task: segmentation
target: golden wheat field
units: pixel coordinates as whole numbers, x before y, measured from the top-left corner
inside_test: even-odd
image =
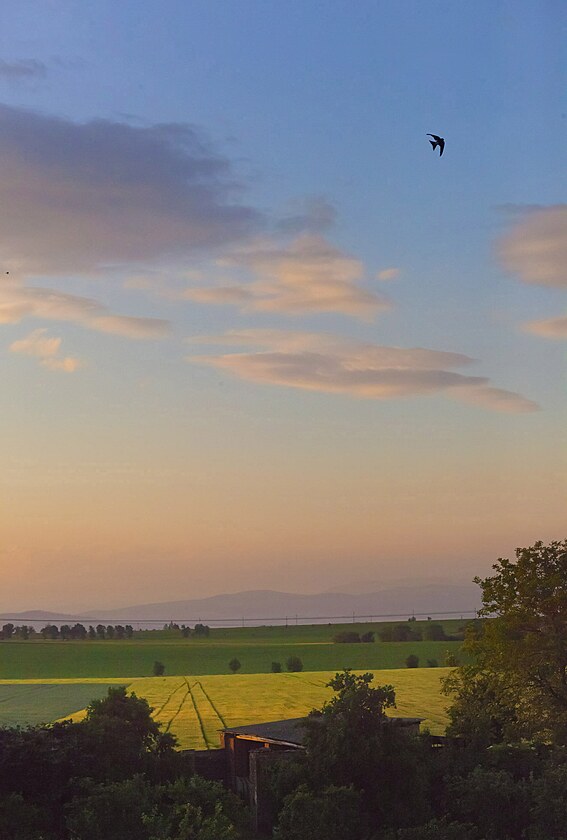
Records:
[[[304,716],[313,708],[319,708],[333,694],[326,684],[336,672],[303,672],[297,673],[154,677],[129,682],[128,688],[139,696],[146,698],[154,710],[153,714],[163,727],[177,737],[180,748],[209,749],[219,747],[219,731],[222,727]],[[447,721],[446,714],[447,698],[440,693],[440,681],[451,669],[438,668],[434,669],[383,670],[374,672],[374,685],[392,684],[396,690],[397,708],[388,711],[391,715],[423,717],[422,726],[437,734],[443,733]],[[77,721],[84,715],[84,710],[71,716]]]

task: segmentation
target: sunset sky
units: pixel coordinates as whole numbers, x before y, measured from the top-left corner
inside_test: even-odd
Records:
[[[567,537],[567,5],[561,0],[480,0],[476,2],[369,0],[97,0],[4,0],[0,13],[0,571],[0,610],[86,610],[260,588],[313,593],[361,584],[440,579],[465,583],[519,546]],[[446,138],[443,157],[429,145],[428,131]]]

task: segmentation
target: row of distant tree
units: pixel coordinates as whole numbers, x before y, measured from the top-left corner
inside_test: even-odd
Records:
[[[31,639],[64,640],[82,640],[131,639],[134,634],[134,628],[131,624],[123,625],[119,624],[111,625],[98,624],[86,626],[81,623],[56,625],[48,624],[38,631],[32,626],[7,623],[2,626],[0,633],[0,640],[27,640]],[[197,637],[205,638],[210,635],[210,626],[199,623],[192,629],[187,625],[168,624],[163,628],[179,630],[184,638]]]

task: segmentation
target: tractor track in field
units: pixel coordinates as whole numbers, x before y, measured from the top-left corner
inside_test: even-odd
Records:
[[[196,681],[195,685],[199,685],[204,695],[211,706],[213,710],[222,724],[223,727],[226,728],[227,724],[225,720],[221,714],[216,707],[210,696],[200,681]]]
[[[154,717],[159,716],[164,710],[173,697],[179,690],[179,689],[183,687],[183,682],[181,682],[169,693],[163,703],[156,710],[155,708]]]
[[[208,740],[206,736],[203,722],[191,687],[187,678],[184,678],[188,689],[188,693],[191,698],[193,705],[199,724],[203,741],[207,750],[210,749]]]
[[[169,732],[171,726],[180,713],[186,702],[189,696],[191,696],[191,691],[187,683],[188,690],[182,695],[181,701],[177,709],[174,714],[169,720],[166,727],[165,731]],[[182,682],[175,691],[177,691],[184,686]]]

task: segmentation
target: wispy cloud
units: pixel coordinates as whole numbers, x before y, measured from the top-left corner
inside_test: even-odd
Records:
[[[298,315],[310,313],[329,312],[340,313],[364,319],[372,318],[376,312],[390,308],[391,304],[382,296],[364,289],[359,284],[364,274],[363,263],[334,246],[323,236],[316,234],[304,234],[285,245],[268,242],[234,252],[223,260],[224,267],[249,271],[255,279],[248,282],[187,289],[184,296],[203,303],[237,305],[242,311],[274,312]]]
[[[0,105],[0,256],[3,265],[29,273],[92,272],[113,264],[139,264],[154,260],[185,260],[188,256],[237,242],[258,229],[259,213],[238,202],[239,187],[228,159],[216,153],[200,132],[193,126],[177,124],[138,126],[105,120],[80,123]]]
[[[524,331],[546,338],[558,340],[563,340],[567,339],[567,316],[529,322],[524,325]]]
[[[50,370],[71,373],[76,371],[81,365],[81,361],[74,357],[63,357],[59,355],[62,339],[58,337],[47,336],[47,329],[42,328],[36,330],[24,338],[12,342],[9,348],[12,353],[21,354],[37,358],[42,366]]]
[[[20,59],[9,61],[0,59],[0,80],[5,80],[9,82],[22,82],[44,78],[47,74],[47,66],[42,62],[35,59]]]
[[[516,275],[525,282],[567,289],[567,204],[527,210],[523,215],[522,219],[512,230],[501,239],[498,245],[498,254],[505,268]]]
[[[394,267],[390,267],[382,270],[377,273],[376,278],[381,281],[390,281],[398,278],[401,272],[399,268]]]
[[[151,339],[166,337],[170,330],[169,322],[161,319],[114,315],[103,305],[93,299],[70,294],[47,288],[27,286],[17,281],[3,278],[0,282],[0,323],[17,323],[27,318],[74,322],[94,330],[121,335],[128,338]]]
[[[471,365],[475,360],[462,354],[423,348],[401,348],[354,341],[331,335],[274,330],[248,330],[231,332],[203,340],[209,343],[247,346],[258,349],[251,352],[235,352],[189,357],[189,361],[208,365],[228,372],[240,378],[261,383],[375,399],[385,399],[420,396],[439,393],[497,411],[524,412],[537,410],[537,404],[513,392],[492,388],[488,379],[456,373],[451,369]]]
[[[567,204],[545,207],[531,207],[523,209],[520,222],[498,242],[498,254],[504,267],[525,282],[567,290]],[[553,318],[529,322],[523,325],[524,331],[549,339],[567,339],[567,317],[560,316]]]

